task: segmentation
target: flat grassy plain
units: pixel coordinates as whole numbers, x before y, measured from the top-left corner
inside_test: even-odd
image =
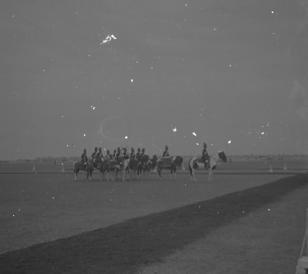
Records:
[[[243,200],[232,200],[237,194],[230,200],[228,193],[244,193],[240,197],[250,197],[253,205],[242,210],[252,213],[273,202],[283,201],[282,197],[305,184],[307,180],[306,175],[293,178],[291,174],[305,171],[303,169],[283,170],[277,173],[268,171],[266,164],[262,171],[249,173],[248,165],[231,162],[238,167],[231,169],[228,162],[228,170],[221,168],[212,181],[208,181],[206,173],[198,172],[198,182],[191,182],[187,173],[180,173],[175,180],[166,175],[160,180],[155,173],[149,177],[127,182],[103,182],[98,174],[90,182],[81,177],[76,183],[70,171],[62,172],[58,170],[50,172],[47,166],[41,173],[34,174],[30,172],[3,172],[0,176],[0,249],[0,269],[5,269],[7,273],[134,273],[143,269],[147,273],[153,273],[157,271],[144,266],[156,266],[161,262],[168,262],[168,258],[177,252],[189,250],[191,244],[215,238],[214,231],[225,228],[231,235],[237,231],[246,231],[247,227],[226,229],[232,223],[240,223],[243,217],[231,209],[238,210],[239,203],[243,205]],[[301,208],[297,207],[298,227],[293,244],[293,250],[300,247],[299,241],[302,237],[304,226],[306,201],[292,197],[300,202]],[[221,210],[230,208],[231,212],[220,215],[209,213],[218,205]],[[205,272],[168,272],[168,267],[156,273],[207,273]],[[254,194],[245,192],[257,186],[264,187],[268,185],[272,187],[255,190]],[[206,262],[213,265],[220,263],[214,258],[206,257]],[[222,241],[218,242],[213,254],[223,248]],[[273,231],[274,227],[267,227],[268,231]],[[198,215],[194,210],[197,205]],[[262,224],[257,231],[262,231]],[[290,202],[282,202],[283,206]],[[278,183],[270,183],[278,180]],[[244,204],[248,204],[246,198]]]

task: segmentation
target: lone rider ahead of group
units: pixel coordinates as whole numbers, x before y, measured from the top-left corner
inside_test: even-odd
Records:
[[[170,155],[169,154],[168,147],[169,146],[165,145],[165,149],[163,153],[162,157],[169,157]]]

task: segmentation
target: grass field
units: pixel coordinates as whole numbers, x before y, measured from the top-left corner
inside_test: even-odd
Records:
[[[92,182],[81,179],[74,183],[71,173],[51,172],[14,174],[13,172],[0,174],[0,254],[0,269],[4,269],[8,273],[133,273],[140,271],[147,273],[206,273],[201,271],[207,265],[209,273],[245,273],[230,270],[239,268],[232,264],[232,256],[222,264],[219,263],[223,256],[218,259],[225,249],[223,234],[235,239],[232,248],[239,251],[235,257],[240,261],[244,249],[256,242],[248,242],[252,237],[240,238],[236,233],[251,235],[256,232],[260,242],[277,233],[279,221],[283,219],[283,214],[289,214],[298,225],[292,230],[290,224],[284,231],[284,237],[290,237],[289,249],[293,252],[289,261],[295,269],[294,259],[297,255],[304,228],[306,202],[302,193],[307,193],[305,185],[307,181],[306,174],[290,178],[288,174],[263,172],[256,174],[243,173],[241,176],[239,170],[248,170],[246,165],[229,170],[239,174],[217,174],[212,181],[208,181],[205,173],[198,173],[198,182],[191,182],[186,172],[179,174],[176,180],[166,177],[160,179],[154,174],[149,178],[126,182],[102,182],[97,174]],[[282,209],[272,227],[257,221],[264,220],[262,215],[271,203]],[[223,214],[212,214],[210,209],[218,206],[222,211],[231,209]],[[181,265],[178,261],[188,263],[181,269],[190,269],[183,272],[174,265]],[[184,259],[190,254],[197,259],[191,263]],[[195,249],[207,254],[202,261]],[[239,205],[246,214],[238,214]],[[264,271],[247,273],[277,273]],[[258,245],[257,250],[262,250],[262,245]],[[219,272],[218,263],[223,266]],[[287,207],[295,202],[296,206]],[[194,209],[198,206],[197,215]],[[28,247],[38,243],[43,244]],[[285,257],[287,251],[282,251]],[[296,191],[300,187],[303,191]],[[273,256],[272,252],[268,260]],[[50,262],[54,265],[52,269]]]

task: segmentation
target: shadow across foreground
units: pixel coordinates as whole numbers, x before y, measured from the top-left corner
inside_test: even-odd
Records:
[[[284,195],[300,187],[307,185],[308,174],[285,178],[271,183],[200,202],[167,211],[133,219],[104,228],[63,239],[36,245],[23,249],[6,253],[0,255],[0,267],[1,273],[83,273],[135,273],[139,268],[149,264],[161,262],[164,257],[192,242],[205,237],[210,232],[241,217],[244,210],[246,214],[277,200]]]

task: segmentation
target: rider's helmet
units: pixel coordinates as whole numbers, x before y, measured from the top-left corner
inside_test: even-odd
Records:
[[[83,154],[84,152],[86,155],[87,151],[85,147],[83,150]]]
[[[168,150],[168,146],[166,144],[165,146],[165,150]]]

